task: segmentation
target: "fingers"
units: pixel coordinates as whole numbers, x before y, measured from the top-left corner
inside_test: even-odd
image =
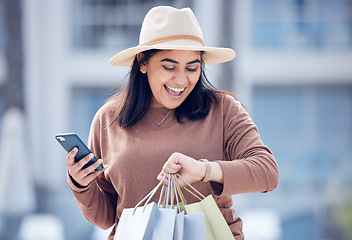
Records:
[[[157,177],[158,180],[161,181],[165,174],[166,173],[177,173],[182,167],[180,163],[179,165],[179,153],[173,153],[165,163],[161,171]],[[167,186],[167,184],[168,178],[166,177],[163,182],[163,184]]]
[[[82,179],[80,184],[83,186],[86,186],[91,182],[104,171],[103,170],[95,171],[94,169],[97,167],[93,168],[93,170],[93,171],[88,172]],[[88,168],[84,169],[85,170],[83,171],[88,170]],[[93,163],[92,167],[94,165]],[[100,165],[99,163],[98,167]],[[88,167],[90,168],[92,166]]]
[[[94,156],[92,153],[87,155],[79,161],[75,162],[74,158],[76,155],[78,149],[74,148],[72,151],[67,154],[67,169],[69,174],[76,182],[82,186],[86,186],[92,181],[99,175],[102,173],[107,166],[105,165],[103,169],[104,170],[94,170],[103,163],[102,159],[97,160],[97,161],[88,167],[83,169],[83,165],[84,167]]]
[[[90,160],[94,158],[94,155],[91,153],[89,154],[76,163],[75,166],[79,168],[80,169],[82,169],[89,161],[90,163]],[[88,168],[92,167],[90,166],[88,167],[86,168]]]
[[[188,185],[181,179],[182,178],[177,177],[177,184],[182,188]],[[162,171],[157,177],[158,180],[161,181],[166,173]],[[168,177],[167,175],[163,181],[163,185],[168,186]]]
[[[164,180],[163,179],[165,174],[165,173],[163,170],[157,177],[158,180],[161,181],[163,180],[163,184],[163,185],[167,186],[168,184],[168,176],[166,176]]]
[[[172,162],[172,159],[171,161],[167,161],[164,165],[162,170],[165,172],[170,173],[175,173],[179,171],[182,167],[180,164],[175,164],[177,163]]]
[[[77,147],[73,148],[69,153],[65,153],[67,154],[66,160],[67,158],[67,168],[68,168],[74,165],[75,163],[74,158],[76,155],[78,151],[78,148]]]
[[[162,170],[157,177],[159,181],[161,180],[165,173],[179,173],[185,180],[191,184],[195,182],[200,180],[204,174],[202,175],[201,176],[203,169],[203,164],[193,158],[180,153],[173,153],[165,163],[162,169]],[[184,186],[186,184],[182,181],[178,179],[180,186]],[[166,181],[164,179],[164,185]]]

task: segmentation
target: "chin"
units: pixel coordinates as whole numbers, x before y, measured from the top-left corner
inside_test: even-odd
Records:
[[[182,103],[182,102],[178,104],[167,104],[163,105],[165,108],[170,109],[175,109],[181,105]]]
[[[162,104],[165,108],[170,109],[176,109],[178,107],[185,101],[186,97],[187,96],[182,96],[181,98],[177,99],[165,99],[164,103]]]

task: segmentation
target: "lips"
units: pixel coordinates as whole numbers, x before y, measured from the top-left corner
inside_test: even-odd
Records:
[[[175,96],[177,97],[182,96],[183,93],[186,88],[187,87],[179,88],[172,87],[165,85],[164,86],[166,90],[170,95]]]

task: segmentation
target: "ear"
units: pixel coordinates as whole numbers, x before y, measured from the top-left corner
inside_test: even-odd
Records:
[[[146,63],[144,62],[142,63],[140,63],[140,70],[144,75],[146,72],[146,65],[145,67]],[[138,53],[136,56],[138,62],[140,62],[144,55],[143,53]]]
[[[148,73],[147,72],[146,65],[146,63],[142,63],[141,65],[140,63],[140,71],[144,74]]]
[[[139,68],[139,71],[140,69],[141,73],[146,74],[147,72],[147,66],[146,68],[145,63],[142,63]]]

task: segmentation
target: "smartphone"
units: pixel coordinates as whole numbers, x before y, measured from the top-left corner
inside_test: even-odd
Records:
[[[92,153],[89,149],[79,137],[77,134],[73,133],[65,133],[61,134],[57,134],[55,137],[56,139],[67,152],[70,152],[74,147],[78,147],[78,151],[75,157],[75,161],[77,162],[79,161],[84,157],[89,154]],[[88,163],[84,165],[82,169],[84,169],[88,167],[98,160],[95,156],[88,162]],[[104,169],[102,164],[95,169],[96,170],[100,170]]]

